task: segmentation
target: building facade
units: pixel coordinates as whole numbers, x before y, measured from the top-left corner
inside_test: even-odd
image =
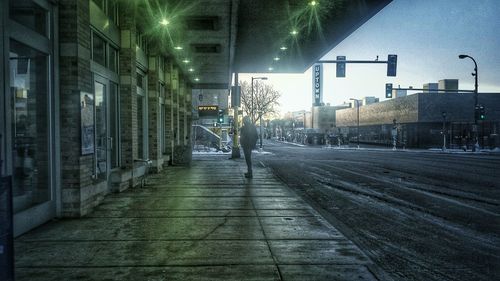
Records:
[[[392,145],[392,128],[397,129],[397,146],[426,148],[443,147],[443,130],[446,137],[446,147],[451,148],[460,148],[465,145],[470,148],[473,144],[474,112],[474,95],[470,93],[459,94],[455,93],[418,93],[365,106],[359,107],[360,141],[366,143]],[[499,132],[500,128],[500,94],[488,93],[478,93],[478,103],[484,105],[486,109],[486,118],[478,121],[477,129],[480,147],[493,148],[500,146]],[[355,139],[357,124],[357,113],[355,107],[336,111],[336,127],[351,139]]]
[[[146,34],[139,11],[110,0],[64,0],[56,1],[40,0],[36,1],[1,1],[0,31],[3,39],[0,43],[1,56],[0,83],[3,93],[0,99],[0,113],[1,177],[11,179],[14,220],[14,235],[19,235],[55,217],[82,217],[98,205],[106,194],[138,185],[146,172],[146,166],[151,165],[150,171],[158,171],[170,163],[186,163],[191,155],[190,135],[192,114],[191,105],[191,84],[187,76],[158,41]]]

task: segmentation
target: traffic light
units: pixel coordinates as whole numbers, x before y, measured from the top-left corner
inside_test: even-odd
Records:
[[[484,106],[480,105],[479,108],[479,120],[485,120],[485,110]]]
[[[345,77],[346,67],[346,63],[344,62],[337,62],[340,61],[344,61],[346,60],[346,56],[337,56],[336,71],[336,77]]]
[[[391,83],[386,83],[386,98],[392,98],[392,92],[393,84]]]
[[[218,115],[217,122],[220,123],[224,123],[224,110],[220,109],[218,111]]]
[[[387,76],[391,76],[395,77],[396,76],[397,62],[397,55],[388,55],[387,66]]]

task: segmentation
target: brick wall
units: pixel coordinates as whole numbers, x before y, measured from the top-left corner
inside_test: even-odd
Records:
[[[59,4],[59,33],[61,54],[60,55],[60,103],[61,149],[61,183],[62,216],[71,217],[77,217],[84,214],[82,206],[82,188],[93,185],[92,177],[94,164],[93,155],[81,156],[80,109],[80,92],[92,92],[92,76],[90,70],[90,39],[89,16],[89,1],[83,1],[61,0]]]

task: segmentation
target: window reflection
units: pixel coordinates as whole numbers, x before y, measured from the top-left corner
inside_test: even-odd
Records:
[[[102,65],[102,66],[106,66],[106,44],[104,40],[104,39],[99,36],[94,32],[93,33],[93,40],[92,57],[93,61]]]
[[[10,79],[10,89],[14,100],[13,123],[13,145],[14,176],[13,181],[14,211],[18,212],[40,203],[50,200],[49,185],[49,171],[48,131],[49,117],[47,108],[48,104],[48,70],[47,55],[37,51],[16,41],[11,40],[9,57]]]
[[[22,1],[10,0],[9,4],[10,10],[10,18],[15,21],[28,28],[44,36],[48,37],[47,26],[48,15],[48,11],[39,6],[32,1]]]

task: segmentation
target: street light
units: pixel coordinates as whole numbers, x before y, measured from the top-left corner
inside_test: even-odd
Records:
[[[478,121],[477,118],[476,111],[478,107],[478,71],[477,64],[474,58],[468,55],[467,55],[462,54],[458,56],[460,60],[461,59],[470,58],[474,63],[475,67],[474,69],[474,73],[470,73],[475,77],[474,99],[474,125],[473,129],[474,137],[474,143],[475,141],[473,148],[472,147],[473,152],[475,152],[477,147],[479,146],[478,141],[477,125]]]
[[[254,120],[254,80],[266,80],[269,78],[265,77],[251,77],[251,109],[252,123]]]
[[[356,101],[357,109],[357,147],[359,150],[360,146],[360,142],[359,137],[360,139],[359,128],[360,121],[359,108],[359,102],[362,100],[351,98],[349,99],[355,101]]]
[[[254,119],[254,80],[266,80],[269,78],[265,77],[251,77],[251,104],[252,108],[251,112],[252,118],[252,123]],[[260,114],[260,150],[262,150],[262,111]]]
[[[443,122],[442,130],[443,138],[443,145],[442,150],[445,151],[446,151],[446,117],[447,113],[444,111],[442,112]]]

